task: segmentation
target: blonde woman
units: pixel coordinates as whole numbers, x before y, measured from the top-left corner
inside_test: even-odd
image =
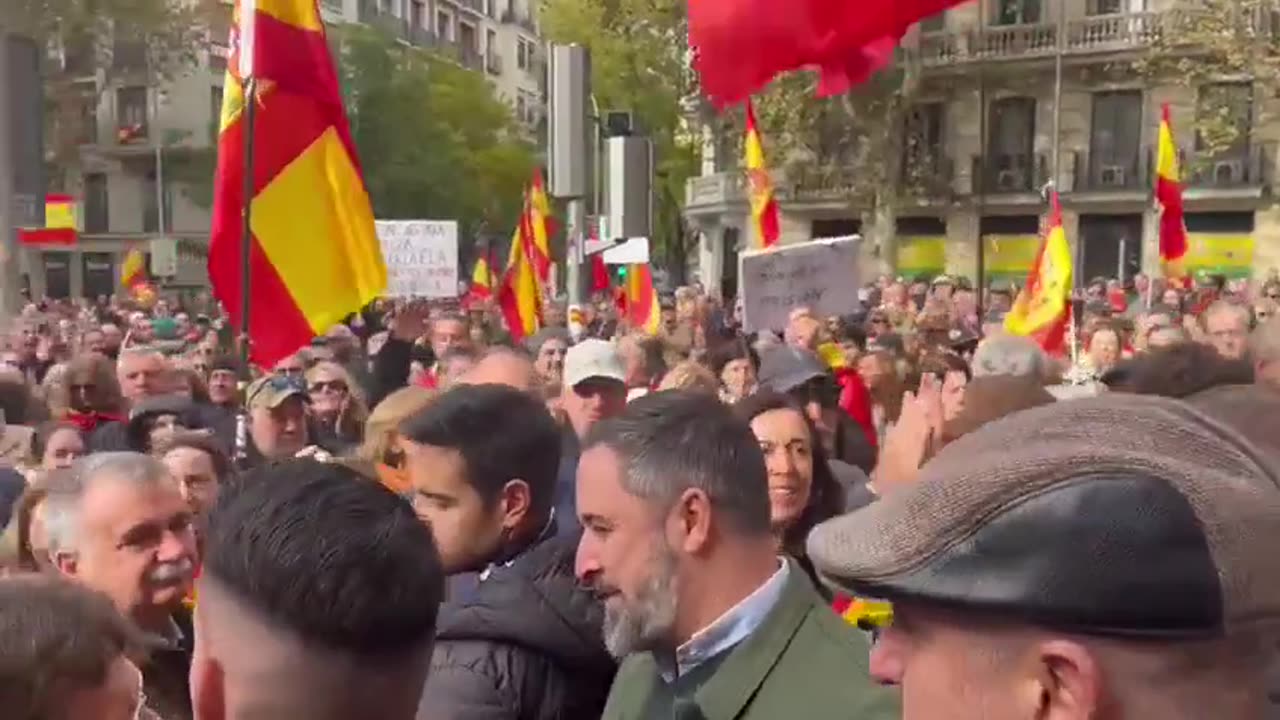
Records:
[[[720,384],[716,377],[709,369],[692,360],[679,363],[670,369],[659,384],[658,390],[690,390],[704,392],[712,395],[719,396],[720,390]]]
[[[401,421],[429,406],[439,394],[435,391],[417,386],[407,386],[390,394],[379,403],[369,415],[364,432],[364,440],[356,452],[356,458],[375,466],[380,480],[385,486],[399,494],[406,494],[411,488],[404,464],[404,454],[397,429]]]
[[[342,454],[360,443],[368,411],[362,396],[344,367],[332,361],[320,361],[304,372],[310,403],[310,411],[317,424],[318,435],[317,439],[320,446],[336,448]]]

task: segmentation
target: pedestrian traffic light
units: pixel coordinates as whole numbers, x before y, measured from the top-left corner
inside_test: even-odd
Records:
[[[628,269],[627,265],[617,265],[616,268],[616,273],[619,281],[625,281],[627,277]]]

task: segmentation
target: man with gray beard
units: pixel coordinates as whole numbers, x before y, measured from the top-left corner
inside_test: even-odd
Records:
[[[182,605],[190,590],[198,554],[191,513],[177,482],[158,460],[132,452],[110,452],[89,455],[51,478],[48,497],[43,506],[50,558],[54,567],[65,576],[104,594],[147,634],[152,644],[152,656],[142,671],[149,708],[165,720],[191,718],[187,680],[191,648],[190,614]]]
[[[577,510],[584,528],[574,569],[581,583],[592,588],[605,604],[604,638],[610,653],[624,660],[610,694],[602,719],[697,718],[771,719],[801,715],[811,719],[886,720],[900,715],[895,693],[869,681],[869,640],[830,611],[795,560],[780,556],[771,529],[765,462],[751,429],[712,395],[667,390],[631,402],[620,416],[595,424],[584,440],[576,487]]]

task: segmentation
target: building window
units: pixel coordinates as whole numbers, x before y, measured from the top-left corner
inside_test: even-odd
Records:
[[[109,201],[107,176],[102,173],[91,173],[84,176],[84,231],[88,234],[109,233]]]
[[[532,64],[533,44],[523,38],[517,38],[517,67],[521,70],[529,70]]]
[[[116,98],[117,122],[118,139],[123,143],[146,139],[148,132],[148,94],[146,86],[123,87],[117,90]]]
[[[410,5],[409,12],[409,19],[410,27],[414,29],[420,29],[425,27],[425,23],[426,11],[424,3],[419,0],[413,0]]]
[[[440,38],[449,42],[453,42],[454,34],[452,24],[452,19],[451,15],[445,12],[437,12],[436,23],[437,27],[436,31]]]
[[[525,97],[522,93],[517,95],[516,100],[516,113],[517,119],[521,122],[526,122],[527,110],[527,105]]]
[[[1102,15],[1119,14],[1124,11],[1124,0],[1089,0],[1086,12],[1090,15]]]
[[[1024,97],[1013,97],[997,100],[990,105],[988,132],[988,157],[983,160],[985,189],[1000,191],[1030,191],[1034,183],[1034,152],[1036,99]]]
[[[1128,187],[1139,181],[1139,148],[1141,141],[1143,110],[1143,97],[1140,91],[1096,92],[1093,97],[1090,144],[1089,187]]]
[[[997,0],[995,8],[995,16],[991,24],[998,26],[1028,24],[1032,24],[1040,22],[1042,16],[1041,9],[1041,0]]]
[[[49,297],[61,299],[70,297],[70,253],[57,251],[46,251],[41,254],[44,268],[46,293]]]

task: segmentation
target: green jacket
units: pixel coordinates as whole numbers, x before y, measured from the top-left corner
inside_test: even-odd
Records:
[[[803,571],[793,563],[782,597],[763,622],[748,638],[734,648],[694,696],[704,720],[777,720],[797,717],[806,720],[898,720],[902,715],[897,691],[877,685],[869,677],[870,643],[864,634],[837,616],[822,600]],[[668,695],[651,652],[632,655],[620,667],[601,720],[672,720],[660,697]]]

